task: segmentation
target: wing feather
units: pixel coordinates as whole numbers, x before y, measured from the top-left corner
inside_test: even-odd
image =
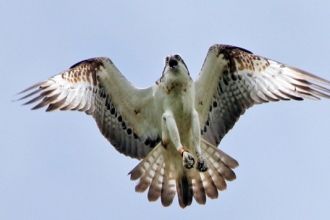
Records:
[[[20,99],[32,98],[26,104],[31,104],[40,101],[33,109],[38,109],[47,106],[46,111],[61,110],[73,110],[82,111],[93,116],[101,132],[119,152],[131,157],[140,159],[145,157],[160,140],[161,134],[158,123],[159,123],[154,114],[154,104],[152,94],[153,88],[140,89],[131,85],[108,58],[100,57],[82,61],[74,65],[69,69],[42,82],[35,84],[20,93],[25,93],[31,90],[34,90]]]
[[[195,82],[196,93],[195,106],[199,114],[203,138],[212,144],[217,146],[225,134],[231,129],[242,114],[253,105],[282,100],[302,100],[305,98],[316,100],[323,98],[330,98],[330,89],[326,87],[330,85],[330,81],[326,80],[302,70],[282,64],[278,62],[259,56],[255,55],[248,51],[241,48],[225,45],[213,45],[209,50],[199,75]]]

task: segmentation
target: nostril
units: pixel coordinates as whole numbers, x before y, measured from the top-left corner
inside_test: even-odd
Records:
[[[170,59],[169,62],[169,66],[172,67],[179,65],[178,64],[177,60],[173,59]]]

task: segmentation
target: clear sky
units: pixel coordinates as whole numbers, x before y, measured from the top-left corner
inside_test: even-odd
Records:
[[[134,193],[135,182],[130,181],[127,174],[138,162],[117,152],[100,134],[93,119],[80,112],[60,112],[46,113],[42,110],[30,111],[30,106],[21,106],[22,102],[13,102],[16,93],[35,83],[61,72],[80,60],[98,56],[108,56],[131,83],[139,87],[147,87],[159,78],[163,68],[165,56],[172,53],[181,54],[193,78],[197,76],[209,47],[213,44],[218,43],[240,46],[260,55],[300,68],[330,80],[330,2],[322,0],[306,1],[236,1],[108,1],[33,1],[1,1],[0,6],[0,82],[2,90],[0,94],[1,107],[0,112],[0,219],[169,219],[330,219],[330,100],[274,103],[256,106],[249,110],[223,140],[220,148],[239,161],[240,165],[235,171],[238,179],[229,183],[226,191],[220,193],[217,200],[208,199],[205,206],[197,205],[195,201],[190,207],[182,210],[175,199],[171,207],[163,208],[160,201],[149,203],[146,194]]]

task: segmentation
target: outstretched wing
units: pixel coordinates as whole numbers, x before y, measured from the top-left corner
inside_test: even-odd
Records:
[[[330,81],[325,80],[321,78],[306,72],[254,54],[244,49],[226,45],[213,45],[209,50],[199,75],[195,82],[196,95],[195,106],[199,114],[203,138],[216,146],[218,145],[225,134],[231,129],[242,114],[244,114],[245,110],[256,104],[266,103],[270,101],[288,100],[292,99],[297,100],[303,100],[303,98],[314,99],[319,99],[319,97],[330,98],[330,90],[317,84],[310,82],[310,80],[323,84],[330,85]]]
[[[70,67],[70,69],[32,86],[21,92],[23,93],[36,88],[36,90],[20,99],[35,97],[24,104],[30,104],[40,100],[42,101],[32,109],[38,109],[48,105],[47,111],[58,110],[74,110],[83,111],[93,116],[101,132],[119,152],[131,157],[140,159],[145,157],[161,139],[161,133],[159,129],[157,117],[154,112],[154,104],[152,94],[152,87],[144,89],[139,89],[131,85],[108,58],[100,57],[82,61]]]

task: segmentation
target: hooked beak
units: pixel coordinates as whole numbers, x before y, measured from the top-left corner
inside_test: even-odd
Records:
[[[176,70],[176,69],[178,66],[178,62],[175,58],[171,57],[170,58],[168,63],[171,70]]]

